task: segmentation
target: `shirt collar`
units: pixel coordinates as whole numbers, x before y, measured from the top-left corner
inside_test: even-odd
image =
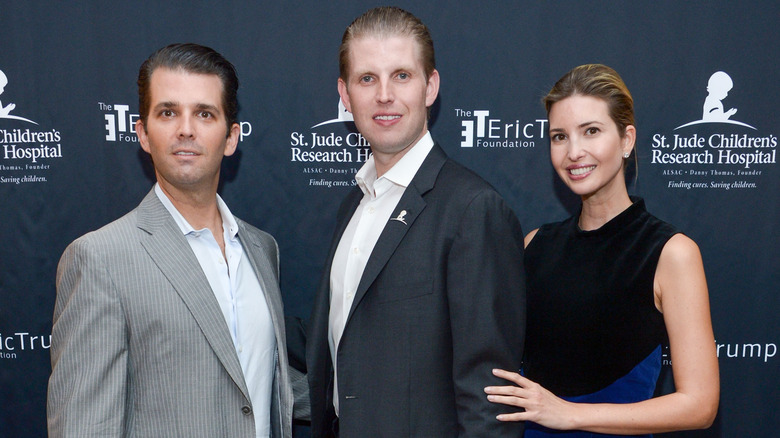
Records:
[[[406,188],[409,185],[425,159],[434,145],[431,134],[428,130],[425,135],[394,165],[381,177],[377,179],[377,175],[373,153],[357,173],[355,179],[358,185],[365,195],[375,198],[380,196],[385,191],[393,184]]]
[[[202,230],[195,230],[175,207],[159,186],[159,183],[155,183],[154,190],[156,195],[166,209],[171,215],[182,233],[185,235]],[[238,226],[234,217],[220,196],[216,193],[217,206],[223,221],[223,230],[227,230],[231,239],[235,239],[238,232]]]

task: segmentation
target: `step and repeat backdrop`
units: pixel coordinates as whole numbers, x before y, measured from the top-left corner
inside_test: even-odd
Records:
[[[300,2],[108,2],[93,0],[70,4],[50,1],[4,2],[0,6],[0,437],[45,437],[45,405],[56,267],[62,251],[72,240],[113,220],[135,207],[154,183],[151,163],[138,144],[133,122],[138,118],[136,79],[139,66],[155,49],[173,42],[195,42],[215,48],[235,64],[241,83],[239,91],[241,136],[238,153],[224,162],[221,194],[236,215],[275,235],[281,250],[282,284],[286,314],[307,318],[340,201],[353,184],[353,175],[368,155],[367,144],[339,109],[337,51],[345,26],[375,3],[366,1]],[[491,182],[514,208],[526,232],[574,213],[578,202],[558,181],[550,166],[546,114],[539,100],[559,77],[576,65],[595,62],[610,65],[622,75],[636,100],[638,164],[629,191],[645,198],[650,212],[682,229],[700,245],[708,278],[722,384],[720,411],[714,425],[707,431],[668,434],[677,437],[770,437],[780,435],[780,417],[774,412],[780,401],[780,232],[780,168],[778,162],[780,75],[780,5],[776,1],[722,2],[645,1],[534,2],[404,1],[397,4],[419,16],[433,31],[442,90],[432,112],[431,131],[447,153]],[[721,103],[728,117],[709,121],[703,111],[704,103],[713,100]],[[668,365],[661,390],[671,388]]]

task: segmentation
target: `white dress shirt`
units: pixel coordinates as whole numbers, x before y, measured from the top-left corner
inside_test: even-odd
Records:
[[[329,343],[334,369],[334,406],[337,415],[339,411],[337,368],[336,352],[345,327],[357,288],[370,255],[378,239],[404,192],[435,143],[428,131],[401,159],[382,176],[378,179],[373,154],[357,173],[355,178],[364,196],[343,233],[332,262],[330,277]]]
[[[178,211],[156,183],[155,193],[174,219],[194,252],[218,302],[230,333],[240,362],[252,405],[257,438],[266,438],[270,436],[270,419],[272,387],[275,367],[276,341],[271,315],[260,284],[248,259],[245,255],[238,234],[238,226],[234,217],[219,195],[215,196],[222,219],[225,257],[209,228],[195,230]],[[201,382],[191,382],[195,386]]]

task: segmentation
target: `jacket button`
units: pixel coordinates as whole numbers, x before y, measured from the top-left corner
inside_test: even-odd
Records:
[[[249,415],[253,412],[252,411],[251,407],[247,405],[242,407],[241,410],[244,415]]]

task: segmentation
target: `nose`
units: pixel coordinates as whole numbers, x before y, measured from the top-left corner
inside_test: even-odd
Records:
[[[577,161],[581,159],[585,156],[585,152],[580,140],[574,138],[570,138],[568,143],[567,152],[568,159],[572,161]]]
[[[178,131],[178,138],[190,138],[194,136],[194,126],[192,116],[183,116],[179,118]]]
[[[376,95],[377,102],[384,104],[391,103],[394,99],[392,87],[389,81],[380,81],[377,87],[377,97]]]

